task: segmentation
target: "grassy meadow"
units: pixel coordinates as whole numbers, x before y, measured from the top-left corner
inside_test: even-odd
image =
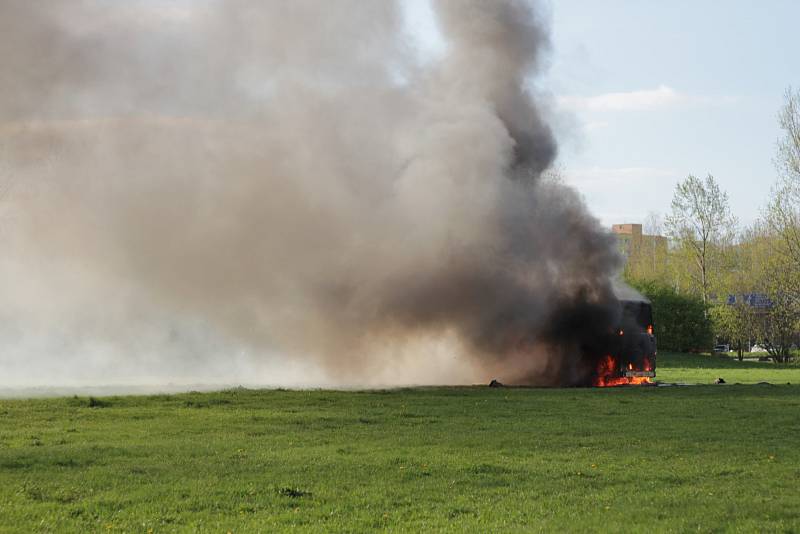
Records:
[[[757,356],[740,362],[733,355],[701,354],[659,353],[657,365],[657,381],[662,382],[672,382],[694,384],[711,384],[718,378],[723,378],[727,384],[755,384],[765,382],[777,385],[790,383],[796,385],[800,385],[800,363],[778,364],[771,362],[757,362]]]
[[[340,532],[399,531],[517,532],[522,531],[799,531],[800,522],[800,367],[736,361],[724,357],[660,354],[658,380],[706,383],[720,376],[743,385],[588,389],[552,389],[461,387],[421,388],[380,391],[301,391],[233,389],[224,392],[94,398],[78,397],[0,401],[0,532],[272,532],[291,529]]]

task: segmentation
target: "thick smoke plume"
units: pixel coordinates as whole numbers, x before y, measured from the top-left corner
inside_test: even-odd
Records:
[[[590,379],[606,333],[619,318],[610,280],[619,263],[611,242],[571,188],[542,177],[556,157],[556,141],[530,81],[543,66],[548,45],[547,27],[534,7],[522,1],[443,0],[432,5],[445,45],[441,55],[419,55],[411,44],[400,2],[211,0],[194,2],[7,0],[0,3],[0,181],[9,188],[0,210],[0,364],[2,384],[212,380],[263,383],[462,383],[496,377],[511,383],[582,385]]]

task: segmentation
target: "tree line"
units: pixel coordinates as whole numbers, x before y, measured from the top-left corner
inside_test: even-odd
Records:
[[[800,92],[788,89],[778,117],[782,135],[778,143],[775,160],[777,178],[759,218],[753,224],[741,226],[730,208],[728,196],[711,174],[704,177],[689,175],[676,186],[669,213],[664,218],[651,214],[645,223],[645,234],[666,235],[668,244],[661,246],[656,240],[644,238],[639,246],[632,249],[625,267],[624,276],[627,282],[643,292],[653,303],[659,347],[668,350],[709,350],[715,342],[728,344],[741,356],[756,343],[763,347],[775,361],[788,362],[800,338]]]

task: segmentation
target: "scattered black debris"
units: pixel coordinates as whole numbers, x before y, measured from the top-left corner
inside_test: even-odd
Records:
[[[495,379],[494,379],[489,383],[489,387],[495,388],[500,387],[504,387],[504,385],[502,383]]]
[[[277,493],[282,496],[293,498],[311,497],[312,493],[298,488],[287,487],[277,488]]]
[[[714,381],[714,384],[724,384],[726,383],[724,379],[720,377]]]

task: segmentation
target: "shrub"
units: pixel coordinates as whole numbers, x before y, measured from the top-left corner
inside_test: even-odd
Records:
[[[651,301],[652,305],[655,334],[657,338],[658,349],[682,352],[709,350],[713,345],[712,326],[701,298],[679,293],[669,286],[656,282],[641,282],[633,285]]]

